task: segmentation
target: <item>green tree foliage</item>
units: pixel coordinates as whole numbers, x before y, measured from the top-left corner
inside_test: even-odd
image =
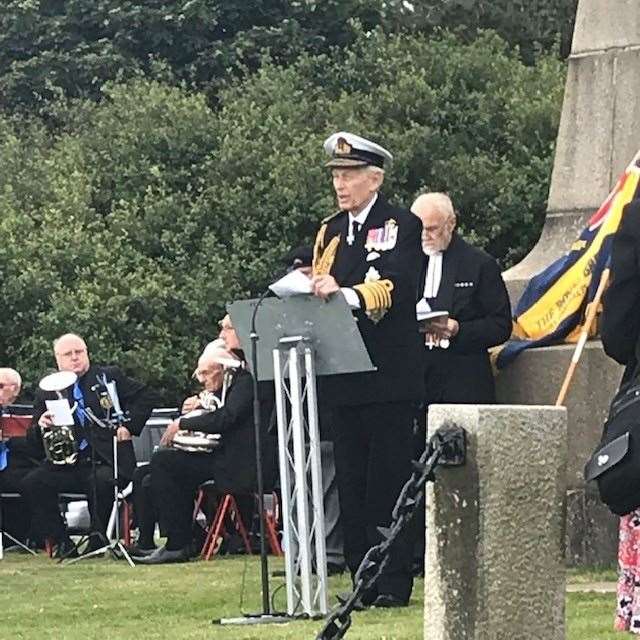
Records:
[[[562,55],[568,54],[577,0],[427,0],[423,2],[398,0],[149,0],[142,2],[116,0],[6,0],[0,8],[0,92],[4,109],[47,113],[50,101],[60,97],[100,97],[103,84],[109,80],[123,81],[142,75],[153,79],[163,78],[205,90],[213,105],[220,89],[229,78],[242,76],[259,68],[265,51],[279,64],[293,63],[301,53],[319,54],[355,43],[360,29],[367,32],[379,27],[388,34],[409,32],[429,36],[440,28],[456,29],[464,38],[474,39],[482,29],[494,29],[513,46],[519,47],[526,62],[533,63],[539,50],[550,50],[560,43]]]
[[[425,32],[439,27],[454,30],[468,38],[475,38],[481,30],[493,29],[512,45],[519,48],[522,59],[528,64],[532,64],[536,59],[540,51],[548,51],[556,48],[563,59],[569,55],[578,0],[427,0],[413,3],[418,23]]]
[[[198,351],[214,335],[226,302],[261,291],[289,247],[311,241],[319,220],[336,207],[321,149],[324,136],[343,128],[379,140],[393,151],[396,160],[383,189],[394,202],[408,206],[418,191],[449,190],[460,211],[461,230],[502,260],[505,266],[522,256],[535,240],[541,226],[564,76],[561,62],[550,56],[527,68],[499,37],[487,34],[463,46],[451,34],[428,40],[418,36],[387,36],[378,31],[361,34],[353,47],[327,55],[304,55],[287,68],[272,62],[222,92],[218,109],[212,110],[203,94],[141,78],[107,86],[99,103],[87,99],[55,104],[59,133],[52,139],[39,122],[7,117],[0,119],[0,238],[0,273],[3,283],[4,320],[0,352],[32,381],[52,362],[50,340],[70,329],[86,336],[95,360],[117,361],[164,392],[167,400],[181,397]]]

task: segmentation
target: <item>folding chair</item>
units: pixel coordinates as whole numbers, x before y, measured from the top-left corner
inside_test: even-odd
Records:
[[[201,551],[201,558],[208,560],[218,552],[220,536],[226,533],[225,523],[232,525],[241,536],[246,553],[252,554],[251,544],[247,530],[233,493],[224,493],[219,496],[218,507],[208,528],[207,535]],[[267,537],[271,551],[274,555],[281,556],[282,552],[278,539],[277,531],[278,511],[278,502],[276,494],[271,494],[265,502],[265,510],[264,515],[267,532]],[[215,482],[210,481],[201,485],[196,502],[195,514],[200,509],[205,493],[209,490],[215,490]],[[256,494],[251,494],[255,498],[257,503]]]

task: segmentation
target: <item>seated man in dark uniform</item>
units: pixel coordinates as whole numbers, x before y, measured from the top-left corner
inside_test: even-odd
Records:
[[[206,388],[216,392],[222,404],[214,410],[197,411],[179,418],[168,426],[161,440],[163,447],[153,455],[151,463],[151,481],[154,500],[159,510],[161,528],[168,534],[166,544],[146,557],[136,558],[142,564],[157,564],[188,561],[193,554],[192,543],[192,517],[195,494],[200,484],[212,479],[221,492],[254,492],[256,487],[256,474],[253,405],[253,387],[252,376],[244,367],[244,363],[224,347],[214,343],[203,354],[199,363],[199,372],[205,381]],[[186,451],[171,446],[179,430],[220,435],[220,444],[211,451]],[[225,369],[228,381],[224,385]],[[206,363],[206,372],[200,369]]]
[[[58,546],[58,554],[63,554],[71,548],[58,504],[58,492],[82,492],[87,494],[95,531],[104,534],[113,502],[113,445],[111,431],[94,425],[87,414],[88,409],[99,419],[105,419],[105,413],[94,387],[99,383],[97,376],[105,375],[108,381],[115,381],[122,409],[129,418],[126,425],[117,428],[119,481],[122,488],[131,480],[136,463],[131,436],[140,434],[152,411],[153,395],[144,384],[128,377],[116,366],[91,365],[84,339],[74,334],[66,334],[54,341],[54,353],[58,369],[75,373],[78,378],[75,384],[60,393],[75,407],[72,430],[78,457],[73,463],[59,464],[48,458],[25,477],[23,483],[24,495],[32,508],[34,533],[39,536],[52,538]],[[27,436],[45,459],[46,452],[41,431],[53,427],[52,416],[46,406],[46,401],[58,398],[56,393],[38,390],[35,398],[33,420]],[[96,505],[92,498],[92,451],[96,465]],[[91,540],[92,544],[99,544],[101,540]]]
[[[11,405],[17,401],[21,391],[22,382],[20,374],[16,370],[9,368],[0,368],[0,493],[22,493],[22,478],[34,468],[39,460],[37,451],[33,451],[24,435],[10,435],[11,421],[16,419],[12,414]],[[17,540],[25,540],[30,526],[30,512],[23,498],[13,498],[2,503],[2,529]]]

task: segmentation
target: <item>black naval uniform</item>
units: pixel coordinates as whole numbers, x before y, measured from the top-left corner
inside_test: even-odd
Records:
[[[97,517],[97,523],[104,534],[113,500],[113,445],[112,434],[109,430],[95,426],[87,417],[83,427],[75,411],[73,429],[76,441],[83,448],[79,451],[77,463],[70,465],[54,465],[47,459],[23,479],[24,494],[31,507],[33,515],[32,527],[36,536],[49,536],[60,542],[65,536],[65,530],[58,506],[58,493],[78,491],[87,493],[91,510]],[[124,426],[135,436],[140,434],[153,409],[153,393],[142,383],[126,376],[117,366],[92,366],[78,381],[85,405],[100,419],[105,418],[105,411],[100,405],[100,399],[92,387],[98,383],[97,375],[106,374],[107,381],[115,381],[122,409],[131,418]],[[44,457],[41,429],[37,422],[46,409],[45,400],[57,399],[55,393],[38,390],[35,397],[33,419],[26,436]],[[137,465],[132,440],[118,442],[118,465],[120,486],[125,486],[131,479]],[[91,447],[95,450],[97,509],[93,509],[91,494]],[[74,401],[72,386],[63,392],[73,407]]]
[[[637,368],[638,358],[638,345],[640,338],[640,200],[632,200],[624,209],[620,226],[613,239],[611,262],[611,282],[603,297],[603,310],[601,334],[604,349],[608,356],[626,366],[621,384],[629,382]]]
[[[454,233],[447,249],[443,252],[441,281],[436,297],[427,301],[432,310],[448,311],[450,317],[459,323],[459,330],[456,336],[452,337],[448,348],[424,348],[426,404],[441,403],[462,403],[487,404],[496,402],[494,381],[487,349],[506,341],[510,336],[512,324],[509,297],[498,264],[489,254],[471,245]],[[418,288],[418,300],[423,297],[425,279],[429,258],[424,254]]]
[[[317,236],[314,251],[314,274],[331,274],[340,286],[354,289],[358,294],[360,309],[354,311],[362,337],[377,371],[326,378],[323,388],[327,400],[334,407],[333,422],[335,458],[345,543],[345,558],[353,576],[368,549],[382,540],[377,528],[389,526],[393,507],[403,485],[409,477],[412,454],[412,418],[422,393],[421,352],[415,312],[415,293],[421,249],[421,225],[419,219],[408,211],[392,206],[379,194],[352,246],[347,243],[349,213],[342,211],[326,220]],[[378,593],[392,596],[403,602],[408,601],[412,588],[410,535],[399,541],[387,570],[378,583]],[[381,241],[377,246],[366,246],[369,240]]]

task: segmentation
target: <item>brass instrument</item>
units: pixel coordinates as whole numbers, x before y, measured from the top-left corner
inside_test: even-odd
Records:
[[[184,430],[180,429],[176,433],[172,442],[173,448],[192,453],[212,453],[221,443],[221,434],[211,434],[198,431]],[[183,417],[190,417],[212,412],[224,406],[228,390],[233,381],[234,370],[238,365],[225,362],[222,389],[219,397],[212,391],[202,390],[198,396],[201,408],[188,413]]]
[[[72,465],[76,463],[78,458],[78,445],[73,430],[73,425],[59,425],[53,424],[47,427],[40,426],[45,456],[53,465]],[[61,371],[46,376],[40,381],[39,386],[43,390],[56,393],[58,399],[64,399],[62,391],[75,383],[77,379],[75,372]],[[71,409],[72,413],[78,408],[76,402]]]

